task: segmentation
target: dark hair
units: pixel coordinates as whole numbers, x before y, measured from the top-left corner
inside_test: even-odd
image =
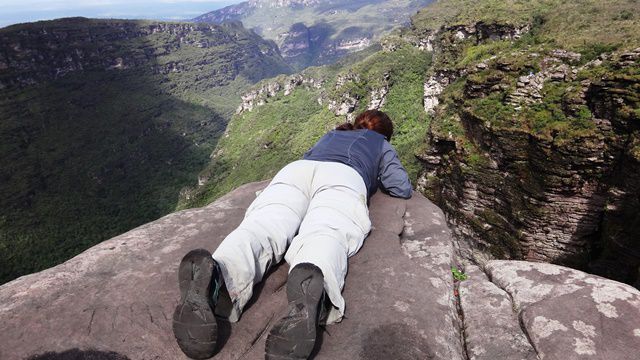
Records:
[[[348,122],[340,125],[336,127],[336,130],[344,130],[367,129],[375,131],[383,135],[389,142],[393,134],[393,123],[387,114],[378,110],[368,110],[359,114],[356,118],[353,124]]]

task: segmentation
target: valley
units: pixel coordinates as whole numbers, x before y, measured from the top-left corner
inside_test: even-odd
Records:
[[[90,246],[175,210],[182,189],[197,182],[197,174],[208,161],[211,152],[238,104],[241,91],[260,79],[291,71],[281,58],[275,46],[235,23],[220,25],[70,18],[60,20],[13,26],[0,30],[0,206],[0,282],[52,266],[77,254]]]

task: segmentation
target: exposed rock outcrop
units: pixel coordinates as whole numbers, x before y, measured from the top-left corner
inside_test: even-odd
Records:
[[[581,59],[580,54],[557,49],[551,52],[550,56],[544,58],[540,61],[541,71],[534,73],[532,71],[528,74],[519,77],[516,85],[516,89],[507,96],[507,102],[516,108],[516,110],[521,110],[523,105],[529,105],[542,102],[543,97],[542,92],[545,83],[552,81],[562,82],[575,80],[576,74],[586,67],[571,66]],[[529,56],[535,57],[540,56],[535,53]]]
[[[289,96],[297,88],[301,86],[317,89],[321,88],[324,83],[324,80],[311,77],[300,74],[296,74],[288,77],[273,80],[269,80],[258,87],[242,95],[241,94],[242,102],[236,111],[236,114],[240,114],[246,111],[250,112],[256,107],[262,106],[267,103],[268,99],[278,96]]]
[[[447,86],[456,79],[459,75],[453,71],[441,70],[430,76],[424,84],[424,95],[423,99],[424,109],[426,113],[433,115],[435,109],[439,103],[439,97]]]
[[[353,113],[357,107],[361,98],[358,94],[357,95],[348,90],[361,80],[360,79],[359,75],[350,71],[349,72],[339,75],[336,81],[335,87],[333,92],[334,96],[328,100],[328,109],[333,112],[337,116],[345,116],[349,121],[353,120]]]
[[[458,236],[466,240],[466,247],[490,252],[493,257],[551,262],[584,269],[632,284],[637,281],[640,264],[637,237],[637,214],[629,212],[638,204],[639,185],[637,178],[639,157],[637,152],[639,92],[637,71],[640,49],[615,55],[604,55],[581,66],[581,54],[561,49],[538,52],[530,49],[493,56],[458,69],[454,78],[438,70],[425,83],[424,110],[435,116],[428,137],[429,150],[419,155],[426,169],[418,182],[419,188],[431,195],[449,216]],[[465,41],[479,42],[489,39],[515,39],[529,27],[498,29],[477,24],[443,29],[446,33],[439,33],[435,56],[440,67],[453,66]],[[460,79],[461,91],[448,97],[454,105],[445,109],[438,106],[452,79]],[[622,266],[613,266],[613,257],[624,260]],[[615,70],[602,76],[604,66]],[[476,257],[473,249],[467,256]]]
[[[491,261],[484,265],[484,271],[490,281],[477,269],[470,271],[471,277],[460,285],[466,337],[470,359],[629,359],[633,359],[636,355],[632,352],[639,342],[637,324],[627,323],[624,317],[637,317],[640,313],[640,292],[627,285],[556,265],[518,261]]]
[[[476,266],[467,266],[466,275],[470,278],[459,284],[460,307],[464,318],[464,331],[466,347],[469,358],[479,360],[485,359],[489,360],[496,359],[539,359],[534,349],[519,325],[518,313],[514,310],[510,295],[489,280],[484,272]]]
[[[317,101],[321,104],[326,103],[328,109],[337,116],[343,116],[352,121],[353,114],[361,100],[360,97],[349,92],[348,87],[359,81],[358,75],[352,72],[348,72],[337,77],[335,86],[332,92],[333,97],[326,95],[325,83],[324,79],[311,77],[302,73],[290,76],[267,81],[241,96],[242,102],[236,111],[236,114],[241,114],[245,112],[250,112],[257,107],[263,106],[272,98],[291,95],[293,91],[299,87],[307,89],[323,89]],[[388,73],[383,79],[383,86],[377,89],[372,90],[370,96],[369,109],[379,109],[384,103],[389,90],[389,85],[385,83],[389,81]]]
[[[473,24],[465,25],[444,26],[436,30],[426,29],[419,31],[414,28],[404,34],[406,39],[419,49],[431,52],[436,51],[441,52],[446,46],[467,40],[471,40],[477,44],[488,41],[499,40],[517,40],[530,31],[530,24],[518,25],[478,22]]]
[[[359,29],[352,31],[346,31],[342,32],[336,37],[330,36],[333,30],[325,23],[321,23],[309,26],[307,26],[303,23],[295,23],[290,27],[288,31],[278,34],[277,42],[279,46],[282,56],[293,66],[298,69],[303,69],[310,65],[317,65],[328,64],[348,54],[362,50],[372,45],[374,34]]]
[[[405,40],[422,50],[429,52],[435,52],[434,58],[447,57],[447,52],[455,51],[458,42],[471,41],[477,44],[495,40],[516,40],[529,31],[530,25],[524,25],[488,24],[481,22],[471,25],[459,25],[448,27],[444,27],[436,31],[429,30],[417,35],[415,31],[403,35]],[[441,64],[424,83],[424,95],[423,99],[424,109],[427,113],[433,115],[439,103],[439,97],[447,86],[466,73],[466,69],[457,69]],[[533,81],[524,76],[522,81],[528,84]],[[480,64],[479,69],[485,68],[487,64]]]
[[[351,259],[344,294],[347,304],[347,317],[339,324],[328,327],[315,359],[440,359],[444,360],[517,358],[528,359],[584,358],[630,360],[635,358],[634,348],[640,347],[640,292],[626,285],[555,265],[510,261],[492,261],[483,265],[483,269],[466,266],[470,279],[458,283],[452,276],[451,267],[457,262],[453,242],[442,212],[418,193],[407,201],[378,194],[373,197],[370,208],[374,228],[359,253]],[[100,355],[112,359],[183,359],[171,332],[171,315],[178,300],[176,272],[180,257],[190,249],[198,247],[213,249],[241,220],[245,209],[265,183],[254,183],[242,187],[206,207],[175,213],[107,241],[54,268],[17,279],[0,287],[0,320],[5,331],[0,332],[0,358],[11,360],[49,352]],[[274,269],[256,291],[255,299],[237,324],[221,323],[223,346],[216,359],[262,359],[266,332],[287,308],[283,286],[286,280],[287,265],[280,265]]]

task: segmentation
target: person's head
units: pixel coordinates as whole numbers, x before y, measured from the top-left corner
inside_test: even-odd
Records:
[[[353,124],[347,123],[338,126],[335,130],[344,130],[367,129],[375,131],[383,135],[389,142],[393,134],[393,123],[387,114],[381,111],[375,110],[368,110],[359,114],[356,118]]]

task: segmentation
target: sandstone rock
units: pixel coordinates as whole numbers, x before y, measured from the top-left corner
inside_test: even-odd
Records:
[[[356,108],[358,104],[358,98],[351,95],[347,93],[348,94],[343,94],[339,102],[333,99],[328,105],[328,109],[333,112],[337,116],[343,116],[351,114]]]
[[[440,71],[430,76],[424,84],[424,90],[423,103],[424,111],[429,114],[433,114],[439,103],[439,96],[450,83],[454,81],[457,76],[451,72],[445,71]]]
[[[336,94],[328,103],[328,109],[333,112],[337,116],[347,116],[348,121],[351,121],[353,117],[353,113],[357,107],[360,99],[358,95],[353,95],[348,92],[340,92],[340,89],[349,83],[360,81],[360,76],[350,71],[344,74],[338,75],[335,86]]]
[[[508,293],[489,281],[484,273],[477,266],[469,266],[465,268],[468,279],[460,283],[459,289],[461,306],[464,318],[466,346],[470,360],[482,360],[505,359],[514,360],[537,359],[536,353],[520,327],[518,316],[513,310],[512,302]]]
[[[475,23],[475,25],[478,42],[490,40],[513,40],[518,39],[525,33],[529,32],[530,28],[530,24],[518,25],[500,24],[494,23],[488,24],[483,22]]]
[[[396,199],[379,193],[372,198],[370,207],[373,229],[359,253],[351,258],[344,294],[347,304],[346,316],[340,324],[328,326],[321,336],[314,359],[433,359],[444,360],[481,359],[631,359],[640,344],[640,292],[626,285],[558,266],[514,261],[490,261],[483,267],[488,277],[477,267],[466,266],[470,278],[460,283],[459,299],[450,269],[456,260],[456,253],[443,212],[417,192],[410,200]],[[102,243],[56,267],[17,279],[0,287],[0,358],[10,360],[45,354],[41,359],[58,359],[62,356],[82,356],[100,359],[185,359],[172,336],[171,315],[178,301],[176,270],[181,257],[190,249],[202,247],[212,250],[241,220],[247,206],[264,186],[264,182],[245,185],[208,206],[175,213]],[[263,359],[266,333],[286,308],[285,284],[288,265],[282,264],[274,268],[256,289],[254,298],[239,322],[233,325],[221,320],[222,347],[215,359]]]
[[[386,97],[389,91],[389,80],[391,76],[388,72],[385,73],[383,78],[384,82],[383,86],[378,89],[375,89],[371,91],[369,104],[367,108],[368,110],[377,109],[375,110],[382,108],[386,101]]]
[[[434,50],[434,45],[435,35],[431,34],[420,40],[418,47],[419,49],[424,50],[428,52],[433,52]]]
[[[514,261],[490,261],[486,267],[487,273],[498,286],[507,291],[512,298],[516,309],[520,314],[522,323],[541,359],[547,358],[554,359],[636,359],[640,348],[640,291],[624,284],[556,265]]]
[[[640,48],[639,48],[632,50],[633,51],[626,52],[620,55],[620,64],[623,66],[632,66],[636,64],[640,59]]]
[[[42,272],[17,279],[0,287],[1,359],[13,360],[51,351],[62,352],[75,348],[114,352],[132,359],[183,359],[171,332],[171,316],[178,299],[176,272],[180,259],[188,250],[199,247],[213,249],[241,220],[245,209],[265,183],[245,185],[205,208],[187,210],[172,214],[100,244],[61,265]],[[374,228],[362,250],[351,259],[344,295],[347,302],[347,317],[339,324],[328,327],[316,358],[321,359],[462,359],[462,347],[454,322],[456,318],[449,264],[453,255],[449,232],[442,212],[418,193],[408,202],[379,194],[372,199],[371,212]],[[225,343],[216,359],[262,359],[266,333],[287,306],[283,286],[286,280],[287,266],[282,265],[275,268],[257,289],[255,299],[237,324],[222,323]],[[432,216],[433,222],[422,223],[417,220],[424,215]]]
[[[579,62],[582,56],[581,54],[561,49],[556,49],[551,52],[552,57],[553,56],[564,60],[566,60],[574,64]]]
[[[473,155],[483,161],[472,162],[464,147],[462,137],[454,138],[439,128],[437,115],[430,127],[426,151],[418,157],[423,161],[424,169],[417,185],[437,202],[457,225],[456,232],[466,244],[495,258],[552,262],[589,270],[594,273],[631,284],[639,283],[640,254],[638,250],[638,199],[639,179],[640,159],[633,150],[638,137],[637,116],[634,111],[639,103],[637,77],[613,74],[576,81],[577,72],[587,73],[598,64],[591,62],[578,67],[579,55],[563,50],[552,50],[535,54],[519,53],[510,54],[536,62],[539,69],[517,72],[518,63],[509,56],[486,62],[487,67],[480,76],[467,76],[461,103],[450,106],[447,121],[458,118],[466,139],[478,147]],[[484,114],[470,110],[466,100],[484,97],[496,91],[505,96],[506,104],[518,111],[549,100],[545,86],[564,89],[558,105],[568,119],[580,119],[588,126],[593,125],[593,131],[568,135],[562,130],[552,130],[545,134],[492,121]],[[626,69],[633,60],[635,50],[608,56],[607,65],[613,69]],[[425,96],[426,112],[439,100],[437,96]],[[442,91],[433,80],[425,89],[425,94]],[[504,75],[506,81],[498,82],[494,73]],[[515,79],[516,87],[501,88]],[[611,189],[623,189],[623,196],[618,196]]]
[[[376,90],[371,91],[369,104],[367,108],[369,110],[375,109],[379,109],[385,104],[386,100],[386,94],[387,96],[389,89],[387,85]]]
[[[267,103],[267,99],[275,97],[282,93],[283,96],[289,96],[297,88],[301,86],[308,88],[321,89],[325,80],[309,77],[301,74],[297,74],[286,77],[283,81],[280,77],[278,80],[270,80],[267,82],[255,87],[251,90],[241,95],[242,102],[236,110],[236,114],[240,114],[244,112],[251,112],[254,108],[259,107]]]
[[[335,46],[336,50],[343,51],[353,52],[362,50],[371,45],[371,37],[359,37],[361,38],[349,39],[343,39],[336,43]]]

